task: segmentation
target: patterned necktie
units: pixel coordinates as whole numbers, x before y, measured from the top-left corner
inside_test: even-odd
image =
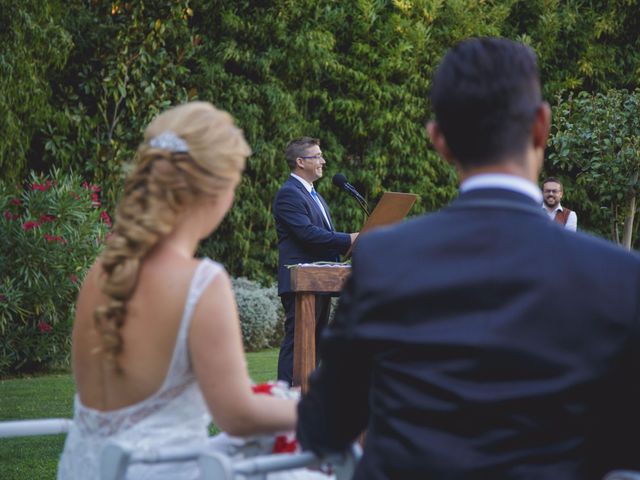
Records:
[[[322,204],[317,193],[313,187],[310,192],[312,197],[315,201],[319,207],[327,224],[328,225],[332,228],[326,212],[323,205]]]

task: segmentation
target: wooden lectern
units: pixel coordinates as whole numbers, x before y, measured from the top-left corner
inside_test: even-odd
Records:
[[[293,385],[301,387],[303,394],[308,390],[308,376],[316,367],[315,332],[316,323],[315,310],[315,293],[339,293],[351,269],[350,265],[337,265],[318,266],[311,264],[302,264],[291,267],[291,286],[296,295],[294,339]]]
[[[316,367],[315,332],[315,293],[339,293],[350,272],[350,265],[337,264],[329,265],[301,264],[291,267],[291,284],[292,290],[296,295],[294,337],[293,385],[300,386],[304,394],[308,388],[308,376]],[[387,225],[398,222],[404,218],[417,198],[415,194],[410,194],[391,192],[385,192],[376,207],[360,230],[361,234],[378,226]],[[354,243],[345,256],[349,257],[357,242]]]

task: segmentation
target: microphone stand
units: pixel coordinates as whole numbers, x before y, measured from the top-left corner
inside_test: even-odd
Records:
[[[368,217],[370,214],[366,200],[361,196],[353,186],[349,184],[345,184],[344,187],[356,200],[361,208],[365,213]]]

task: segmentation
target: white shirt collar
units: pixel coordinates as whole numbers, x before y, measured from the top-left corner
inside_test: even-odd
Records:
[[[313,184],[309,182],[301,177],[293,173],[290,175],[299,181],[300,181],[309,193],[311,192],[313,188]]]
[[[460,192],[463,193],[471,190],[493,188],[498,188],[510,190],[516,192],[521,193],[531,198],[538,203],[542,203],[543,197],[539,187],[533,183],[521,177],[507,174],[480,174],[467,178],[460,186]]]
[[[560,203],[551,211],[548,210],[548,209],[544,203],[542,205],[544,210],[550,213],[554,213],[554,214],[559,211],[562,212],[563,210],[563,208]]]

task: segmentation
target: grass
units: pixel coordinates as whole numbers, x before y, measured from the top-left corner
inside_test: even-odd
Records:
[[[71,418],[73,414],[74,383],[70,374],[54,374],[50,375],[6,380],[0,380],[0,421],[58,417]],[[65,435],[27,437],[8,439],[0,439],[0,476],[3,480],[54,479],[56,475],[57,463],[63,448]],[[256,383],[275,379],[278,354],[278,349],[247,353],[248,368],[251,377]]]

